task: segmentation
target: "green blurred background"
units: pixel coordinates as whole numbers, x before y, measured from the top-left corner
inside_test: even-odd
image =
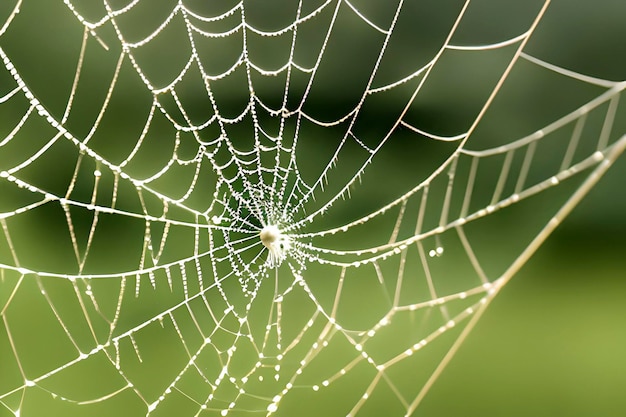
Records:
[[[626,412],[626,246],[626,158],[622,157],[494,301],[418,409],[416,416],[623,416]],[[554,0],[526,50],[545,60],[578,72],[615,81],[626,79],[626,2],[618,0],[586,1]],[[55,106],[56,79],[71,80],[82,32],[62,4],[51,6],[26,0],[12,28],[0,40],[0,45],[38,90]],[[478,1],[473,26],[465,32],[469,43],[488,42],[527,26],[539,3],[522,5],[519,1]],[[586,91],[578,94],[567,87],[554,86],[548,96],[537,99],[544,104],[525,111],[514,109],[490,124],[496,132],[507,132],[506,137],[511,140],[542,125],[540,113],[550,121],[583,103]],[[458,82],[465,85],[474,82],[453,64],[450,69],[441,69],[445,79],[451,79],[449,91],[435,97],[426,97],[420,108],[427,127],[436,132],[456,131],[450,117],[463,113],[464,102],[453,102]],[[332,114],[350,103],[349,86],[340,92],[332,79],[320,80],[313,108],[321,114]],[[423,2],[434,8],[457,10],[459,2]],[[437,33],[437,20],[422,21],[424,33]],[[4,19],[16,2],[6,1],[0,5],[0,19]],[[390,158],[387,169],[397,169],[397,159]],[[363,7],[386,7],[372,2],[362,2]],[[92,87],[101,90],[107,87],[109,78],[105,81]],[[378,194],[372,193],[372,206],[379,206]],[[486,74],[493,62],[485,60],[482,64]],[[120,117],[117,129],[123,132],[125,120]],[[67,98],[63,95],[57,99],[60,109]],[[402,158],[403,148],[397,147],[395,156]],[[74,120],[76,131],[87,129]],[[454,105],[449,115],[442,106]],[[585,85],[577,84],[572,87],[585,90]],[[411,49],[412,41],[407,39],[407,49]],[[625,125],[621,119],[616,130]],[[552,107],[557,100],[562,107]],[[0,409],[0,417],[7,411]]]

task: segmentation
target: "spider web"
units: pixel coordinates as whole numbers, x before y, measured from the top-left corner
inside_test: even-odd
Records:
[[[334,415],[411,415],[493,298],[626,148],[621,97],[626,84],[588,76],[550,63],[530,51],[530,40],[549,4],[528,2],[522,10],[508,10],[506,26],[489,25],[503,8],[496,2],[359,1],[221,2],[179,1],[102,1],[35,2],[16,0],[4,6],[0,18],[0,102],[2,118],[0,141],[0,306],[1,406],[15,416],[62,415],[292,415],[307,409]],[[280,247],[266,247],[258,237],[266,225],[280,231]],[[542,100],[550,101],[550,111],[535,109]]]

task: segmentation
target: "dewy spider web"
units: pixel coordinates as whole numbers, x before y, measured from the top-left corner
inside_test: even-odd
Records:
[[[46,2],[13,0],[0,16],[2,134],[0,138],[0,314],[0,405],[15,416],[61,415],[299,415],[306,408],[322,415],[411,415],[492,299],[626,148],[619,98],[626,84],[593,78],[553,65],[529,53],[528,44],[549,4],[527,2],[524,12],[511,11],[505,31],[486,28],[489,16],[485,2],[349,1],[227,2],[123,0]],[[531,100],[553,100],[552,113],[535,115],[532,127],[511,119],[534,115]],[[581,91],[581,95],[559,100],[563,89]],[[46,45],[21,39],[39,33]],[[525,217],[519,231],[509,222]],[[497,243],[485,242],[485,230]]]

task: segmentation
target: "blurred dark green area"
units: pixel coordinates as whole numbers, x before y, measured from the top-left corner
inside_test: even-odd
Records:
[[[622,157],[500,294],[415,413],[421,416],[622,416],[626,410],[626,301],[626,158]],[[626,3],[618,0],[586,1],[553,0],[525,51],[551,63],[591,76],[617,81],[626,79],[626,30],[622,20],[626,17]],[[23,73],[29,85],[41,94],[53,114],[61,115],[73,77],[82,31],[62,4],[46,6],[25,0],[23,10],[0,40],[0,45]],[[496,99],[474,146],[478,149],[513,140],[530,133],[599,95],[601,89],[524,69],[526,64],[521,62],[502,91],[511,94]],[[432,90],[421,95],[409,117],[422,129],[441,134],[455,134],[466,128],[485,90],[511,56],[512,49],[474,56],[450,55],[437,71]],[[440,163],[449,149],[403,143],[401,138],[386,147],[369,177],[365,174],[365,195],[355,194],[359,208],[338,204],[335,218],[327,219],[329,225],[339,224],[379,206],[417,183],[413,177],[403,184],[407,169],[424,176]],[[394,44],[396,55],[407,59],[381,69],[382,79],[395,80],[424,63],[445,36],[447,26],[463,2],[423,2],[414,7],[417,21],[407,32],[407,41]],[[456,40],[460,44],[481,44],[517,35],[529,25],[542,2],[478,1],[472,6]],[[328,120],[354,107],[354,91],[362,80],[338,63],[324,67],[306,110]],[[514,216],[495,217],[475,239],[494,252],[493,265],[510,264],[509,258],[497,258],[536,217],[543,204],[552,208],[562,200],[556,199],[516,211]],[[118,104],[115,122],[106,127],[123,148],[125,135],[131,139],[137,129],[133,105],[144,105],[149,96],[134,97],[131,82]],[[82,90],[101,98],[109,85],[112,62],[105,51],[92,46],[90,60],[102,55],[102,68],[93,69],[94,79]],[[300,141],[304,153],[303,174],[316,178],[316,158],[323,160],[334,147],[331,136],[327,150],[316,150],[318,143]],[[359,52],[351,58],[356,66],[367,67],[378,51],[367,49],[367,37],[346,26],[344,39],[362,39],[351,46]],[[394,115],[393,95],[369,111],[385,120]],[[90,119],[69,118],[72,131],[84,135],[91,127]],[[389,10],[379,2],[353,2],[358,6],[389,16]],[[49,236],[60,233],[66,225],[62,222],[47,224]],[[13,9],[14,1],[0,4],[0,22]],[[378,132],[375,116],[361,127],[364,132]],[[85,111],[92,115],[102,102],[94,100],[89,110],[89,97],[84,97]],[[616,120],[614,135],[624,135],[626,119]],[[259,93],[272,97],[273,83],[260,84]],[[169,52],[172,63],[187,52],[183,47]],[[127,410],[143,411],[137,401],[129,398]],[[134,233],[130,225],[117,225],[116,233]],[[239,102],[225,100],[224,110],[237,110]],[[106,404],[90,411],[108,416]],[[281,9],[273,3],[259,15]],[[63,345],[49,355],[63,357]],[[154,6],[152,19],[159,20],[159,8]],[[106,41],[114,38],[111,33],[98,33]],[[154,76],[167,75],[166,64]],[[438,8],[451,10],[447,13],[428,13]],[[30,242],[39,251],[46,251],[42,244]],[[224,60],[231,59],[227,50],[220,50]],[[18,238],[29,244],[28,232]],[[271,63],[273,56],[258,55]],[[115,399],[121,405],[126,393]],[[311,43],[315,45],[316,33],[311,33]],[[339,163],[351,164],[349,157]],[[36,331],[45,332],[45,323]],[[419,48],[414,40],[419,33]],[[158,363],[159,351],[153,352]]]

